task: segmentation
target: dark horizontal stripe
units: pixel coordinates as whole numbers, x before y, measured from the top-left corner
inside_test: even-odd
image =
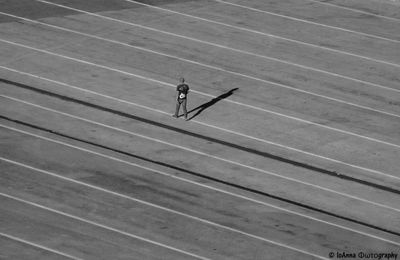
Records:
[[[300,162],[289,159],[269,153],[246,147],[214,138],[185,130],[180,128],[168,125],[148,119],[137,116],[116,110],[108,108],[85,101],[80,100],[55,93],[12,81],[4,79],[0,79],[1,82],[23,88],[66,101],[72,102],[93,108],[115,114],[124,117],[132,119],[166,129],[197,138],[211,142],[217,143],[225,146],[258,155],[263,157],[275,160],[312,171],[313,172],[320,173],[342,179],[354,182],[371,187],[396,194],[400,194],[399,190],[379,184],[360,179],[347,175]]]
[[[148,162],[163,166],[171,169],[183,172],[198,177],[209,180],[245,191],[264,196],[297,206],[320,213],[361,225],[395,235],[400,237],[400,233],[361,221],[340,215],[321,209],[298,202],[261,191],[243,186],[241,185],[222,180],[200,173],[189,170],[176,166],[159,161],[153,160],[148,158],[124,151],[89,141],[68,135],[56,131],[32,124],[0,115],[0,118],[19,124],[33,128],[42,131],[57,135],[61,137],[80,142],[96,147],[108,150],[116,153],[135,158]]]

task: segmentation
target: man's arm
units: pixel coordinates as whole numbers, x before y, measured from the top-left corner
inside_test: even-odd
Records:
[[[176,100],[178,100],[179,96],[179,88],[178,90],[179,84],[176,89]]]

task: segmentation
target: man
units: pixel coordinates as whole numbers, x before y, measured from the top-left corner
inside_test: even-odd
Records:
[[[176,92],[177,90],[176,103],[176,110],[174,115],[173,116],[177,118],[179,113],[180,106],[182,105],[185,119],[186,121],[188,120],[187,115],[187,107],[186,109],[187,101],[187,95],[189,91],[189,86],[185,83],[185,79],[184,78],[180,78],[179,82],[181,82],[177,85]]]

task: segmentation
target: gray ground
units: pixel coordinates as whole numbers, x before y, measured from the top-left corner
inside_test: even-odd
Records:
[[[340,257],[335,252],[360,253],[400,253],[400,130],[400,8],[397,2],[365,0],[339,1],[294,0],[274,1],[251,0],[152,1],[50,0],[46,3],[34,0],[0,1],[0,70],[1,184],[0,259],[327,259]],[[184,76],[191,88],[188,101],[189,121],[173,118],[175,87],[180,76]]]

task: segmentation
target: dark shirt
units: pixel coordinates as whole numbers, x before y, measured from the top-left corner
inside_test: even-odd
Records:
[[[188,85],[184,83],[185,84],[179,84],[176,89],[178,92],[178,100],[186,99],[187,94],[189,90],[189,86]]]

